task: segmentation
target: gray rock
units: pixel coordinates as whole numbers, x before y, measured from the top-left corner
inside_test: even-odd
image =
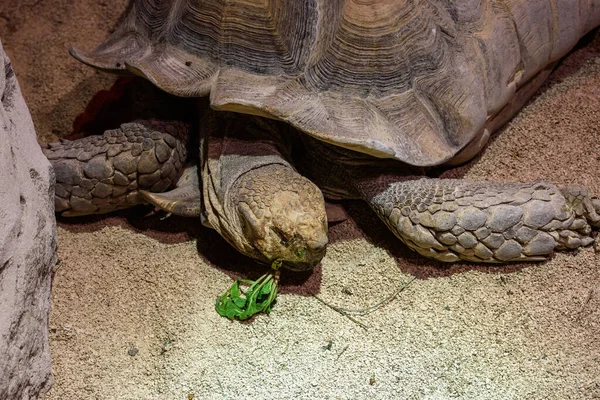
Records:
[[[52,381],[49,349],[48,330],[51,272],[56,258],[56,225],[54,213],[54,174],[48,161],[42,154],[28,109],[23,98],[12,67],[0,44],[0,169],[0,260],[0,399],[36,399],[48,390]]]

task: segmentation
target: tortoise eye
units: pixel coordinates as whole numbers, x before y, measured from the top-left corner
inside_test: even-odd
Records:
[[[289,241],[285,234],[279,229],[275,227],[273,227],[272,230],[276,233],[280,240],[280,244],[287,247]]]

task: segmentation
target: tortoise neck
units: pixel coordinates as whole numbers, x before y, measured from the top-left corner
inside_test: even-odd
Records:
[[[415,179],[422,176],[422,170],[393,160],[381,159],[365,154],[342,148],[311,138],[303,138],[304,148],[299,157],[299,164],[303,172],[320,187],[325,196],[332,200],[347,199],[363,199],[367,200],[386,190],[395,183]]]
[[[405,170],[399,169],[390,171],[388,168],[373,168],[360,170],[359,168],[348,170],[352,178],[354,187],[362,199],[368,202],[377,196],[395,190],[405,182],[422,178],[423,175],[414,174],[414,171]]]

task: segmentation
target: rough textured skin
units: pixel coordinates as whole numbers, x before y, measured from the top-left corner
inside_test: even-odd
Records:
[[[383,175],[359,186],[366,199],[390,229],[408,246],[424,256],[447,262],[454,262],[460,259],[477,262],[496,262],[542,260],[553,254],[554,250],[573,249],[593,243],[590,226],[600,226],[600,201],[583,188],[573,187],[559,190],[556,186],[544,183],[524,184],[473,182],[459,180],[421,179],[398,182],[398,177]]]
[[[107,41],[90,53],[72,50],[72,54],[85,63],[114,72],[132,72],[146,77],[167,92],[183,96],[209,96],[213,108],[271,116],[288,122],[293,126],[324,141],[379,157],[392,158],[414,165],[425,166],[437,165],[451,160],[466,146],[475,141],[475,150],[481,147],[496,126],[494,116],[517,112],[510,105],[515,96],[521,104],[534,90],[518,91],[537,77],[543,69],[566,54],[584,34],[600,23],[600,0],[368,0],[284,0],[259,2],[208,0],[134,0],[126,17]]]
[[[91,136],[74,141],[65,141],[50,143],[43,151],[53,165],[57,180],[55,205],[56,211],[65,216],[74,216],[108,212],[142,203],[143,199],[137,190],[143,189],[153,192],[162,192],[179,180],[187,154],[185,145],[190,127],[180,122],[164,122],[149,120],[123,124],[120,128],[107,131],[101,136]]]
[[[201,184],[199,178],[197,165],[185,168],[176,185],[176,188],[170,191],[162,193],[154,192],[149,192],[145,190],[139,190],[140,195],[149,203],[171,214],[187,217],[198,217],[202,219],[204,224],[210,227],[206,222],[204,214],[202,212],[202,201]]]
[[[203,224],[216,230],[237,249],[244,254],[269,264],[278,259],[289,269],[309,269],[315,266],[324,255],[327,242],[327,223],[323,196],[316,186],[298,173],[288,161],[290,142],[283,139],[280,131],[286,125],[254,116],[212,111],[206,101],[198,100],[199,131],[191,133],[200,136],[200,160],[188,160],[187,144],[190,126],[179,122],[163,122],[156,120],[143,120],[122,124],[119,129],[109,130],[100,136],[90,136],[73,141],[50,143],[44,151],[54,167],[57,176],[56,211],[66,216],[74,216],[108,212],[148,202],[172,214],[200,218]],[[165,103],[165,94],[150,93],[150,97],[139,99],[139,107]],[[185,161],[197,163],[194,167],[183,168]]]
[[[289,143],[282,139],[281,131],[284,127],[279,123],[258,117],[228,113],[216,113],[206,108],[202,110],[201,138],[201,158],[204,211],[209,225],[220,233],[227,241],[244,254],[268,263],[277,260],[283,261],[286,269],[303,270],[313,268],[324,255],[327,242],[327,220],[323,195],[313,183],[299,174],[289,162]]]
[[[265,262],[281,260],[286,268],[298,270],[312,269],[324,256],[327,243],[327,223],[329,215],[324,208],[324,199],[319,189],[309,180],[299,174],[282,156],[278,163],[272,154],[267,154],[264,164],[260,155],[249,161],[247,171],[242,170],[230,188],[222,188],[229,193],[224,198],[225,204],[207,204],[207,208],[220,208],[225,215],[214,215],[210,219],[219,223],[216,227],[237,248],[244,254]],[[188,168],[174,190],[164,193],[139,192],[148,202],[170,213],[188,217],[200,217],[204,225],[214,229],[203,210],[203,198],[197,168]],[[218,182],[211,182],[219,178],[207,175],[207,184],[212,187],[218,186]]]
[[[50,388],[51,380],[51,370],[48,337],[48,322],[50,307],[50,289],[52,269],[55,263],[56,239],[56,226],[53,207],[54,187],[54,177],[52,169],[40,150],[29,112],[22,96],[12,67],[0,44],[0,169],[0,253],[0,399],[21,400],[35,399]]]
[[[548,258],[556,250],[569,250],[593,244],[592,227],[600,226],[600,200],[585,188],[573,186],[560,189],[553,185],[541,182],[528,184],[466,181],[462,180],[424,178],[418,169],[386,165],[380,160],[304,137],[304,150],[299,160],[301,165],[329,198],[336,199],[347,198],[362,199],[368,203],[393,233],[411,248],[426,257],[449,263],[461,260],[492,263],[515,261],[539,261]]]
[[[296,172],[292,167],[279,164],[270,164],[247,172],[234,184],[227,209],[236,210],[241,215],[243,230],[237,234],[242,236],[240,239],[249,241],[261,254],[269,259],[284,259],[284,266],[296,270],[305,270],[310,269],[319,262],[324,255],[327,243],[327,217],[325,212],[323,196],[318,188],[313,183]]]
[[[205,152],[201,152],[205,167],[202,185],[196,167],[187,168],[174,190],[164,193],[139,192],[150,203],[170,213],[188,217],[200,217],[204,225],[215,229],[242,253],[266,263],[279,259],[287,269],[304,270],[313,268],[324,256],[327,243],[327,217],[323,196],[317,186],[297,172],[288,161],[287,150],[276,124],[250,116],[228,114],[218,116],[206,109],[203,116]]]

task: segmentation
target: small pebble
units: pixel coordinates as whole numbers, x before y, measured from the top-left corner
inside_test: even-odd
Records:
[[[136,348],[130,348],[127,353],[129,354],[127,355],[134,357],[132,356],[136,356],[139,350]]]

